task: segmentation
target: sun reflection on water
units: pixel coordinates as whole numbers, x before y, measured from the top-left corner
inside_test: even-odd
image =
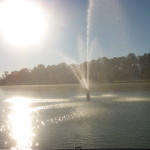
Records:
[[[30,102],[31,104],[30,99],[29,99],[21,97],[14,97],[10,99],[5,100],[8,102],[12,104],[11,111],[11,112],[8,116],[8,118],[10,122],[11,131],[10,135],[16,142],[16,147],[14,148],[25,149],[29,149],[32,145],[33,135],[34,137],[31,118],[31,111],[29,106]]]

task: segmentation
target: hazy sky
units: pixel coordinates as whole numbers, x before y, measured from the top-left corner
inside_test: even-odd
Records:
[[[0,31],[0,72],[17,70],[23,68],[32,68],[39,64],[50,65],[57,64],[64,61],[63,57],[61,55],[78,60],[82,50],[84,52],[84,56],[86,56],[86,51],[85,47],[87,30],[87,12],[89,4],[89,0],[38,0],[38,2],[46,14],[48,27],[46,33],[44,37],[42,37],[41,41],[31,46],[15,46],[7,42],[3,37]],[[92,59],[101,57],[105,56],[110,58],[115,57],[121,56],[125,56],[129,53],[132,52],[138,55],[142,55],[150,52],[150,0],[92,0],[90,4],[89,15],[89,21],[90,33],[89,31],[90,44],[92,48]]]

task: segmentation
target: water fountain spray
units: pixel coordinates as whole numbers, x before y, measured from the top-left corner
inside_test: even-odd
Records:
[[[89,6],[87,12],[87,24],[86,37],[87,35],[86,40],[86,44],[87,58],[87,88],[86,97],[89,102],[90,98],[90,93],[89,86],[90,82],[89,77],[90,73],[89,68],[90,70],[90,63],[91,57],[90,59],[91,55],[90,42],[90,37],[91,27],[91,23],[92,19],[91,21],[92,18],[93,4],[92,0],[89,0]]]
[[[87,12],[87,16],[86,23],[87,21],[86,32],[86,43],[84,48],[82,47],[81,50],[86,49],[86,66],[82,67],[82,66],[77,64],[77,62],[73,59],[69,57],[67,57],[62,54],[60,54],[60,55],[68,65],[72,71],[75,75],[78,80],[83,88],[84,88],[86,94],[86,98],[88,102],[90,99],[90,69],[91,52],[92,51],[91,44],[90,36],[91,32],[92,19],[94,8],[94,4],[93,0],[89,0],[89,4]],[[81,45],[82,46],[82,42],[80,40],[79,43],[80,41],[79,47],[79,49]],[[69,64],[72,63],[71,65]]]

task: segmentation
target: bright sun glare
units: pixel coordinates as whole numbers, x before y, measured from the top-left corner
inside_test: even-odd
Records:
[[[37,5],[35,1],[23,0],[3,0],[0,4],[0,30],[5,39],[12,44],[19,45],[28,45],[37,43],[42,37],[46,31],[46,17],[44,13],[42,8]]]

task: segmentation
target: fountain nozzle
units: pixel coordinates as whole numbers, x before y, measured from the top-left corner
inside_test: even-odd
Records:
[[[90,99],[90,94],[89,90],[87,90],[86,97],[87,97],[87,101],[91,100]]]

